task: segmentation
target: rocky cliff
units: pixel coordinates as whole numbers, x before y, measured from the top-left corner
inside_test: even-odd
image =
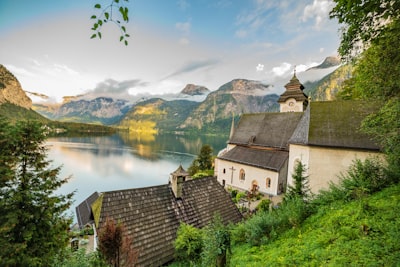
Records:
[[[209,93],[210,91],[209,89],[203,86],[196,85],[192,84],[187,84],[183,90],[182,89],[181,94],[184,94],[192,96],[199,95],[204,95]]]
[[[6,103],[10,103],[27,109],[31,109],[32,105],[32,101],[25,93],[16,77],[8,70],[4,66],[0,64],[0,104]]]

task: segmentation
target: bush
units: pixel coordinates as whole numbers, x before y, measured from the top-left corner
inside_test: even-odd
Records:
[[[203,237],[202,230],[196,228],[190,225],[183,223],[181,223],[179,228],[177,232],[177,237],[174,242],[175,254],[178,260],[186,262],[192,265],[196,263],[200,258],[203,246]]]
[[[258,205],[257,206],[257,210],[260,211],[269,211],[270,203],[271,205],[271,200],[269,199],[262,199]]]

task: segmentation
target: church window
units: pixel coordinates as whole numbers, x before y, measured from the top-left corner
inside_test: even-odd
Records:
[[[224,175],[226,173],[226,169],[224,167],[223,172]]]
[[[266,188],[270,188],[271,186],[271,178],[266,178]]]
[[[241,168],[239,175],[239,179],[242,181],[246,180],[245,179],[245,171],[242,169]]]

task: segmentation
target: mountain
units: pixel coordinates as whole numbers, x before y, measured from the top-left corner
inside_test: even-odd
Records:
[[[210,91],[209,89],[203,86],[196,85],[192,84],[187,84],[184,89],[180,92],[180,94],[191,95],[189,96],[201,95],[205,95],[209,93]]]
[[[343,87],[345,81],[351,77],[352,70],[352,66],[348,64],[341,66],[321,79],[314,82],[305,82],[304,84],[305,88],[304,92],[314,101],[328,101],[336,99],[336,95]]]
[[[270,87],[259,82],[241,79],[237,79],[223,85],[217,90],[208,94],[207,98],[203,102],[199,102],[184,100],[175,100],[169,101],[159,98],[151,99],[137,104],[129,111],[121,122],[119,127],[128,128],[132,131],[145,132],[162,130],[169,131],[181,131],[214,134],[229,134],[232,121],[232,116],[238,117],[241,113],[248,113],[272,111],[278,111],[277,95],[268,94]]]
[[[120,121],[129,110],[131,106],[127,100],[115,99],[108,97],[99,97],[91,100],[81,99],[77,99],[73,97],[64,98],[64,103],[60,105],[54,104],[34,104],[35,111],[49,118],[62,121],[89,123],[96,123],[108,125],[114,124]]]
[[[154,98],[139,103],[132,107],[132,108],[125,116],[119,124],[120,127],[129,129],[130,131],[137,132],[143,132],[163,130],[170,131],[176,131],[181,123],[186,119],[187,115],[191,113],[199,104],[198,102],[183,100],[175,100],[169,101],[159,98]]]
[[[326,57],[324,61],[322,63],[318,65],[308,69],[307,72],[308,70],[317,69],[324,69],[333,67],[338,66],[341,64],[341,61],[339,57],[335,56],[329,56],[331,57]]]
[[[23,108],[27,109],[31,109],[32,105],[32,100],[26,95],[21,86],[19,82],[13,74],[9,71],[2,65],[0,63],[0,104],[6,103],[10,103]]]
[[[223,85],[217,90],[209,94],[205,100],[191,113],[179,127],[181,129],[192,129],[203,130],[207,129],[212,132],[218,129],[228,133],[231,125],[232,116],[238,116],[244,113],[250,113],[274,111],[278,111],[279,107],[277,101],[279,96],[275,94],[266,94],[270,91],[270,86],[257,81],[242,79],[236,79]]]

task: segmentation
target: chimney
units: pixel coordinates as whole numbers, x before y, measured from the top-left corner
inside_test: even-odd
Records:
[[[177,170],[170,174],[170,183],[171,187],[176,199],[178,199],[182,198],[182,188],[183,184],[185,181],[188,174],[183,168],[181,165],[180,165]]]

